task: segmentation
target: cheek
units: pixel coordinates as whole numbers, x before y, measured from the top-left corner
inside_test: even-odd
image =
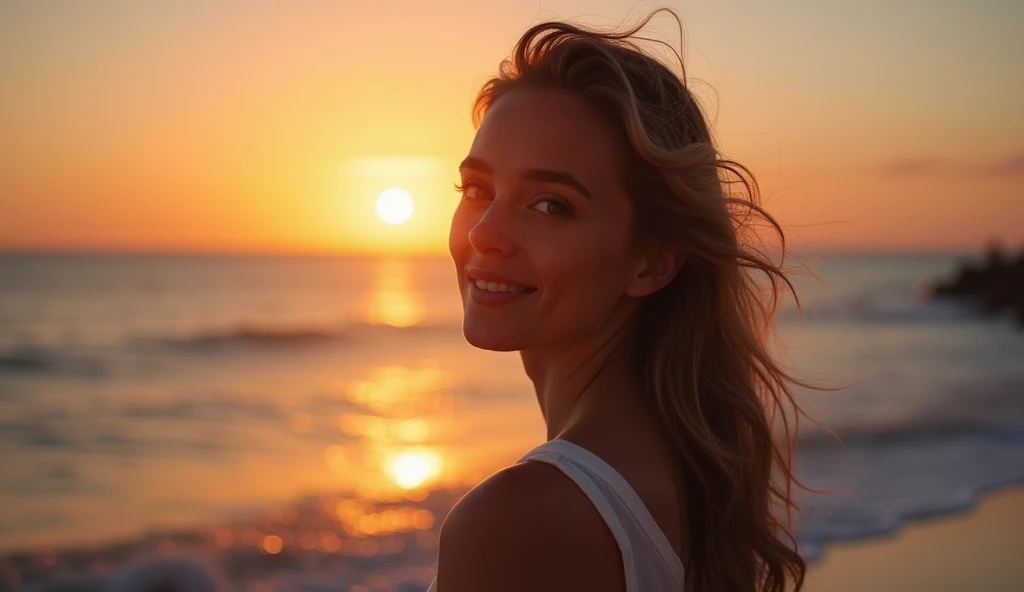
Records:
[[[476,221],[463,208],[457,207],[453,215],[448,240],[449,253],[456,263],[464,261],[470,248],[469,237],[469,233]]]
[[[602,240],[589,235],[586,240],[563,243],[559,249],[551,249],[551,256],[539,259],[538,266],[543,265],[543,276],[549,289],[550,305],[558,310],[558,318],[565,318],[575,324],[588,325],[601,322],[605,319],[624,292],[626,267],[625,246],[620,249],[617,240]]]

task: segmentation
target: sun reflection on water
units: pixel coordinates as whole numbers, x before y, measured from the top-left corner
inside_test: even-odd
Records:
[[[430,429],[428,423],[422,418],[413,418],[400,421],[393,425],[392,429],[394,434],[400,439],[410,442],[423,442],[427,440],[430,434]]]
[[[408,418],[436,412],[446,399],[444,374],[436,362],[430,361],[417,368],[393,365],[376,368],[368,379],[351,381],[347,389],[346,395],[349,401],[365,407],[381,416]]]
[[[413,449],[400,452],[389,461],[389,471],[396,483],[404,489],[413,489],[422,485],[437,475],[441,469],[441,460],[439,455],[432,451],[424,449]]]
[[[350,382],[346,388],[346,399],[356,407],[337,416],[335,427],[349,439],[324,448],[324,463],[330,474],[353,487],[358,496],[377,501],[387,498],[415,501],[424,499],[431,488],[440,483],[445,465],[443,448],[438,446],[438,441],[450,420],[451,395],[447,377],[435,360],[425,360],[416,366],[388,365],[371,369],[364,377]],[[370,519],[363,525],[378,526]]]
[[[367,313],[369,322],[397,327],[409,327],[422,322],[425,310],[422,295],[412,288],[411,262],[402,260],[383,260],[377,266],[375,272],[375,281]]]

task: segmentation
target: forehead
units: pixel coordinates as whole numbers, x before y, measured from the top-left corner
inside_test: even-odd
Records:
[[[554,169],[569,172],[599,192],[609,187],[608,183],[615,183],[616,158],[615,139],[609,124],[594,107],[568,91],[543,89],[518,89],[499,98],[487,113],[475,137],[470,154],[488,162],[498,174],[533,168]]]

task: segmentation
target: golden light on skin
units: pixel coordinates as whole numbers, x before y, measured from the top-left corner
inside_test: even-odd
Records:
[[[411,195],[403,189],[399,188],[389,188],[382,192],[379,196],[376,203],[376,211],[379,218],[388,223],[394,225],[402,224],[409,220],[414,210],[414,204]]]
[[[424,484],[438,475],[441,468],[441,459],[437,454],[425,449],[411,449],[395,455],[388,464],[388,472],[397,484],[404,489],[413,489]]]

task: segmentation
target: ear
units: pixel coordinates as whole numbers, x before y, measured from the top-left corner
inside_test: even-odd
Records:
[[[640,254],[635,271],[626,289],[626,294],[637,298],[646,296],[655,292],[669,284],[675,277],[685,260],[677,251],[661,247],[650,247]]]

